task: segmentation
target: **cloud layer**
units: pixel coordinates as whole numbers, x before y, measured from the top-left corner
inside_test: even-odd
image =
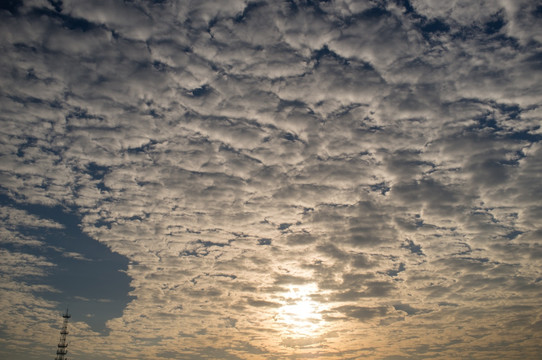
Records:
[[[128,259],[133,298],[120,316],[107,321],[108,333],[93,332],[83,320],[75,322],[71,350],[76,358],[133,359],[285,359],[290,358],[347,359],[458,358],[468,353],[472,358],[536,358],[540,352],[541,239],[542,189],[541,77],[542,9],[531,1],[390,1],[60,1],[9,2],[0,9],[1,85],[0,173],[2,194],[21,204],[61,205],[79,213],[83,232]],[[35,323],[45,324],[31,339],[44,349],[55,342],[55,303],[45,303],[38,290],[43,268],[56,265],[46,258],[31,255],[29,250],[44,241],[23,235],[20,228],[59,228],[60,224],[7,206],[0,208],[3,234],[0,251],[4,324],[0,351],[8,353]]]

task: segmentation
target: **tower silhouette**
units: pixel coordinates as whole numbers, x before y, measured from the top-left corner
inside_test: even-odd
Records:
[[[54,360],[69,360],[66,358],[68,343],[66,339],[68,332],[67,327],[68,329],[68,321],[71,316],[68,312],[68,309],[66,309],[66,313],[61,316],[64,318],[62,328],[60,332],[60,339],[58,345],[57,351],[57,355]]]

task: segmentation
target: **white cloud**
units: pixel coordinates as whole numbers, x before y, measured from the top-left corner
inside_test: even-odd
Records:
[[[44,219],[32,214],[28,213],[27,211],[16,209],[12,207],[0,206],[0,219],[5,227],[13,228],[20,227],[50,228],[57,229],[62,229],[64,226],[61,224],[48,219]]]

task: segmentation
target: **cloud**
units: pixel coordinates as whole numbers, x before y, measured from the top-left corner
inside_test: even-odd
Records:
[[[77,215],[81,231],[127,259],[132,298],[120,314],[108,317],[105,333],[92,332],[89,318],[74,324],[74,351],[78,357],[153,358],[157,357],[282,359],[301,354],[311,357],[456,357],[467,348],[476,357],[527,357],[540,351],[536,336],[541,316],[534,305],[540,293],[540,152],[540,8],[527,1],[367,1],[193,2],[171,1],[12,2],[0,10],[3,49],[1,83],[0,178],[3,205],[0,209],[3,293],[16,304],[3,306],[7,329],[19,335],[41,321],[43,334],[52,332],[56,304],[40,298],[39,291],[60,291],[45,285],[49,268],[64,266],[49,259],[62,253],[66,262],[93,258],[86,250],[55,246],[35,233],[68,229],[61,220],[32,214],[31,206],[60,207]],[[32,333],[42,348],[57,341]],[[83,296],[90,307],[108,296]],[[12,337],[0,344],[0,354],[14,344]],[[40,314],[34,323],[25,317],[33,309]],[[49,249],[38,256],[35,249]]]
[[[51,228],[56,229],[61,229],[65,226],[48,219],[44,219],[29,213],[26,211],[13,208],[12,207],[2,206],[0,209],[0,216],[3,222],[3,226],[13,229],[19,227]]]
[[[360,321],[367,321],[371,320],[376,317],[382,317],[386,315],[391,311],[385,307],[372,307],[350,306],[343,306],[333,309],[347,316],[354,318]]]

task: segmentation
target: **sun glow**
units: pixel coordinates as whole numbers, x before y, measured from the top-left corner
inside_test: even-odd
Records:
[[[283,327],[283,332],[290,336],[297,337],[306,337],[316,335],[324,322],[321,313],[325,306],[310,297],[319,290],[315,284],[299,286],[291,286],[289,292],[284,294],[284,305],[280,308],[276,319]]]

